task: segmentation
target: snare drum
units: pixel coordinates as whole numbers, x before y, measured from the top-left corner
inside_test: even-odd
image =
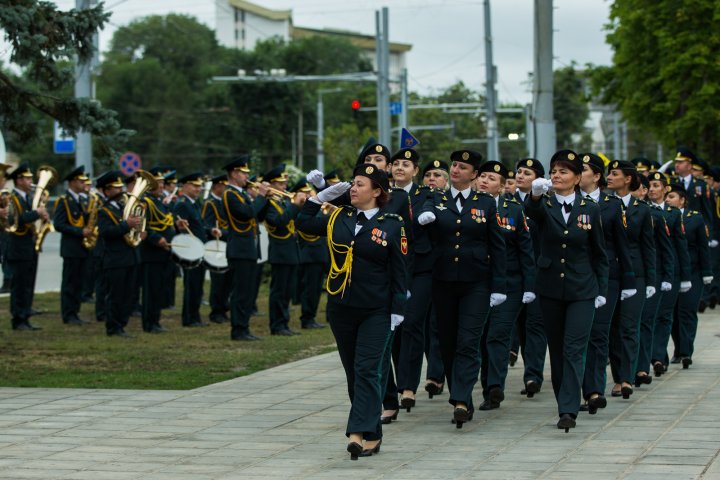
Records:
[[[203,259],[204,249],[204,243],[196,237],[188,234],[178,234],[172,238],[171,247],[171,255],[174,261],[183,268],[191,269],[201,265]]]
[[[205,264],[209,271],[216,273],[224,273],[229,270],[228,261],[226,255],[227,243],[221,240],[210,240],[204,244],[204,255],[203,259]]]

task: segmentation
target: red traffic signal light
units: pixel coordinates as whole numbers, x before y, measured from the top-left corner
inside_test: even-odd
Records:
[[[361,105],[359,101],[357,100],[353,100],[351,103],[351,108],[356,111],[358,111],[361,107]]]

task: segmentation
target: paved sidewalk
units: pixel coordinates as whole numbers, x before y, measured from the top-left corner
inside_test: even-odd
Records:
[[[451,410],[446,393],[429,401],[423,391],[414,410],[386,428],[381,454],[351,462],[345,450],[344,428],[349,406],[343,373],[336,353],[315,357],[248,376],[190,391],[151,391],[0,388],[0,478],[85,479],[241,479],[338,478],[352,475],[356,478],[422,479],[427,478],[572,479],[720,479],[720,315],[702,315],[694,365],[687,372],[672,364],[668,374],[641,388],[627,401],[612,398],[607,408],[594,416],[580,414],[577,428],[567,434],[555,428],[557,417],[549,379],[534,400],[520,396],[522,365],[511,368],[505,400],[500,409],[489,412],[476,412],[475,419],[459,431],[450,422]]]

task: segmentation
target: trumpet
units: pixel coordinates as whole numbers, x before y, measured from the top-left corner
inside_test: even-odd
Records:
[[[38,177],[38,181],[35,190],[32,203],[32,210],[36,210],[39,208],[45,208],[49,197],[49,188],[53,186],[57,181],[58,177],[57,171],[51,166],[40,166],[37,173]],[[40,252],[45,238],[48,233],[55,231],[51,220],[37,219],[34,224],[35,231],[37,235],[35,243],[35,251]]]
[[[286,192],[278,189],[273,188],[268,186],[267,188],[272,197],[285,197],[293,200],[295,196],[295,193]],[[247,181],[247,186],[251,188],[257,188],[261,185],[258,182]]]

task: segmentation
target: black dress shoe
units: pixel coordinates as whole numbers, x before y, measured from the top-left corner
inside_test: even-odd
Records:
[[[455,407],[453,414],[453,419],[452,423],[455,424],[457,429],[461,429],[463,424],[464,423],[472,420],[474,411],[463,408]]]
[[[324,328],[327,326],[314,321],[313,322],[307,323],[302,325],[302,329],[319,329]]]
[[[658,361],[653,363],[653,369],[655,378],[656,377],[661,377],[664,372],[664,365],[660,362]]]
[[[362,445],[359,445],[361,444],[354,442],[352,442],[348,444],[347,449],[351,456],[351,460],[357,460],[360,455],[362,454],[363,450]]]
[[[33,331],[42,330],[42,327],[36,326],[33,325],[28,322],[23,322],[13,326],[13,330],[20,331]]]
[[[358,455],[361,457],[367,457],[371,456],[380,452],[380,447],[382,442],[381,438],[376,445],[373,448],[369,449],[363,449],[362,452]]]
[[[621,389],[621,394],[623,399],[629,399],[630,397],[633,393],[633,388],[630,386],[623,386]]]
[[[284,330],[280,330],[271,332],[271,335],[284,336],[294,336],[293,332],[287,329],[282,329]]]
[[[416,402],[414,398],[407,397],[403,397],[402,399],[401,397],[400,405],[409,413],[414,406],[415,406]]]
[[[383,424],[388,424],[392,423],[393,420],[397,420],[398,415],[398,411],[396,410],[394,414],[390,416],[381,416],[380,420],[382,425]]]
[[[499,408],[500,404],[498,403],[493,402],[489,399],[484,401],[483,401],[481,405],[478,408],[483,411],[487,411]]]
[[[681,361],[683,370],[684,369],[688,369],[691,364],[692,366],[692,359],[689,357],[683,357]]]
[[[567,434],[570,428],[576,428],[576,422],[574,418],[569,414],[562,414],[557,424],[557,429],[564,429]]]
[[[493,404],[497,404],[498,408],[500,404],[504,399],[505,398],[503,390],[499,387],[494,387],[490,389],[489,394],[489,399]]]
[[[531,380],[526,383],[525,392],[527,398],[533,398],[535,394],[540,392],[541,387],[540,386],[537,382]]]
[[[509,355],[509,366],[512,367],[516,364],[518,358],[518,354],[515,352],[511,351]]]
[[[443,385],[438,386],[438,385],[432,382],[428,382],[425,386],[425,391],[428,392],[429,398],[432,399],[434,395],[438,395],[442,393],[443,391]]]
[[[597,395],[599,396],[589,398],[587,402],[588,410],[589,414],[596,415],[598,408],[605,408],[607,405],[607,401],[605,397],[601,395]]]
[[[634,385],[635,383],[635,387],[639,387],[644,384],[651,384],[652,382],[652,377],[646,374],[647,375],[638,375],[636,374],[635,380]]]
[[[231,340],[236,341],[257,341],[261,340],[261,338],[256,336],[249,333],[244,333],[246,334],[242,334],[231,337]]]

